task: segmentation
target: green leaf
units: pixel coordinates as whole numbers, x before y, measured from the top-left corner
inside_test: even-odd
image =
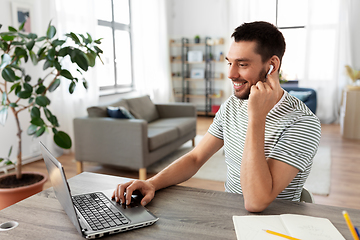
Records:
[[[15,91],[16,96],[21,90],[21,87],[20,82],[18,86],[16,86]]]
[[[3,77],[5,81],[12,82],[14,82],[16,79],[15,73],[11,68],[7,67],[8,68],[3,69],[2,73],[2,77]]]
[[[58,133],[58,130],[56,128],[52,128],[53,133],[56,134]]]
[[[31,118],[40,118],[40,109],[37,107],[33,107],[30,112],[31,116]]]
[[[80,40],[79,39],[76,35],[75,33],[71,32],[69,33],[71,34],[65,34],[66,36],[71,38],[76,44],[80,44]]]
[[[53,61],[55,56],[55,48],[51,48],[48,52],[47,57],[46,58],[51,61]]]
[[[32,51],[29,51],[30,56],[31,60],[34,65],[37,65],[38,61],[36,54],[31,50]]]
[[[55,39],[52,43],[53,48],[54,47],[63,45],[66,41],[64,40]]]
[[[38,126],[43,126],[45,124],[43,120],[40,118],[31,118],[33,119],[29,122],[32,124]]]
[[[103,52],[99,47],[95,46],[94,45],[94,49],[98,52],[96,53],[103,53]]]
[[[8,154],[8,159],[11,155],[13,146],[11,146]]]
[[[78,52],[77,52],[74,58],[74,62],[76,62],[79,67],[85,71],[89,70],[88,69],[89,63],[89,61],[86,55],[81,51],[80,51]]]
[[[29,99],[28,103],[31,104],[34,100],[36,98],[33,97],[29,98]]]
[[[25,91],[32,92],[33,91],[33,87],[29,84],[28,83],[24,83],[23,86],[25,90]]]
[[[101,38],[94,41],[96,44],[101,44],[101,40],[104,38]]]
[[[87,34],[89,43],[91,43],[93,41],[91,36],[88,32]]]
[[[39,129],[39,130],[36,131],[35,136],[37,137],[41,137],[39,136],[43,135],[44,131],[45,133],[46,127],[45,126],[41,126]]]
[[[26,75],[24,80],[26,81],[24,82],[30,82],[31,80],[31,76],[30,75]],[[26,89],[26,88],[25,87],[25,89]]]
[[[29,99],[27,98],[31,97],[32,92],[28,91],[21,91],[17,93],[17,96],[20,98],[25,99]]]
[[[6,120],[7,120],[8,112],[8,108],[9,107],[5,106],[0,110],[0,124],[4,126],[5,126]]]
[[[76,83],[73,81],[72,81],[69,87],[69,92],[71,95],[74,91],[76,86]]]
[[[43,110],[47,119],[50,121],[51,117],[53,116],[51,112],[51,111],[44,107]]]
[[[10,102],[9,107],[15,108],[19,106],[15,103],[11,103]]]
[[[55,59],[53,63],[55,67],[58,71],[61,71],[61,66],[59,62],[58,63],[58,59]]]
[[[37,42],[40,42],[46,39],[46,37],[44,36],[39,38],[35,41]]]
[[[38,57],[40,57],[44,51],[45,51],[46,47],[42,47],[44,48],[39,49],[37,53]]]
[[[17,30],[13,27],[9,26],[8,28],[10,32],[17,32]]]
[[[19,27],[19,31],[23,30],[24,26],[26,22],[26,21],[27,20],[23,21]]]
[[[55,91],[60,84],[61,83],[60,79],[57,79],[50,85],[48,90],[50,91],[48,92],[52,92]]]
[[[27,44],[26,42],[26,47],[29,51],[32,50],[35,44],[35,42],[36,41],[33,40],[29,41]]]
[[[27,37],[30,39],[36,39],[37,37],[37,35],[33,33],[29,33]]]
[[[3,51],[7,51],[9,45],[6,43],[8,42],[4,42],[0,41],[0,47]]]
[[[20,85],[20,82],[13,84],[10,89],[10,93],[9,91],[10,94],[15,88],[16,90],[16,87]],[[21,88],[21,87],[20,86],[20,88]]]
[[[36,133],[38,126],[32,124],[28,127],[27,132],[27,134],[30,135],[32,135]]]
[[[21,46],[27,44],[25,42],[13,41],[11,44],[11,45],[16,46]]]
[[[46,35],[48,39],[52,39],[55,35],[56,33],[56,28],[53,26],[51,26],[49,25]]]
[[[55,135],[54,133],[54,142],[60,147],[66,149],[70,149],[72,145],[72,142],[70,137],[69,136],[69,135],[62,131],[58,131]]]
[[[37,98],[36,96],[35,103],[40,106],[45,107],[50,104],[50,100],[45,96],[38,96]]]
[[[63,69],[62,71],[61,69],[60,75],[68,79],[72,80],[73,78],[73,77],[69,71],[65,69]]]
[[[6,102],[7,96],[6,92],[3,92],[2,94],[2,98],[1,99],[2,105],[6,105]]]
[[[49,120],[52,124],[53,126],[58,127],[59,127],[58,121],[56,117],[57,116],[52,115],[49,119]]]
[[[11,63],[11,58],[9,54],[5,53],[1,56],[2,63],[1,61],[0,69],[3,69],[4,68]]]
[[[85,89],[88,89],[88,83],[86,79],[83,79],[83,85]]]
[[[51,68],[51,62],[48,60],[46,60],[43,66],[43,70],[45,70],[49,68],[50,66]]]
[[[91,53],[87,53],[86,55],[88,59],[89,63],[89,66],[93,67],[95,66],[96,54],[95,55]]]
[[[63,57],[70,53],[70,51],[68,51],[72,48],[68,47],[63,47],[65,48],[61,48],[59,51],[58,56],[59,56]]]
[[[13,41],[15,38],[15,36],[11,35],[2,35],[1,38],[5,41]]]
[[[46,87],[42,85],[40,86],[36,89],[36,94],[42,94],[44,91],[45,93]]]

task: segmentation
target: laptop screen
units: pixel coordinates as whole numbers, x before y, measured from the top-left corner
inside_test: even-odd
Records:
[[[49,177],[53,187],[56,196],[66,213],[76,228],[79,233],[82,234],[76,213],[74,208],[70,191],[63,168],[61,164],[49,151],[41,141],[40,146],[45,163],[48,171]]]

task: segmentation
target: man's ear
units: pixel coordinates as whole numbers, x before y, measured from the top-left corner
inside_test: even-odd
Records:
[[[273,68],[272,73],[275,72],[279,72],[280,67],[281,63],[279,57],[275,55],[273,55],[268,62],[270,64],[268,65],[273,65],[274,69]]]

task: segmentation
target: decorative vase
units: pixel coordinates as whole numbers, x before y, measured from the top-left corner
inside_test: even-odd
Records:
[[[26,174],[30,174],[39,175],[43,177],[41,181],[26,186],[11,188],[0,188],[0,210],[5,208],[22,200],[33,195],[42,191],[43,190],[43,186],[47,180],[47,176],[41,173],[31,172],[24,172],[23,175]],[[11,174],[7,174],[0,177],[0,179],[6,178],[15,175],[15,173]]]

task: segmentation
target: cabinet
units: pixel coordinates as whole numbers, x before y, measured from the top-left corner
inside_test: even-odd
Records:
[[[188,38],[184,38],[176,40],[174,39],[170,40],[170,57],[172,77],[172,82],[175,100],[179,102],[193,102],[197,107],[198,115],[213,116],[219,108],[224,94],[222,89],[224,77],[223,69],[225,64],[223,50],[224,41],[222,38],[218,39],[213,39],[206,37],[202,42],[196,43]]]
[[[360,139],[360,109],[358,104],[360,101],[360,89],[356,90],[347,89],[343,92],[342,107],[341,105],[340,117],[340,121],[341,133],[344,138],[356,139]]]

